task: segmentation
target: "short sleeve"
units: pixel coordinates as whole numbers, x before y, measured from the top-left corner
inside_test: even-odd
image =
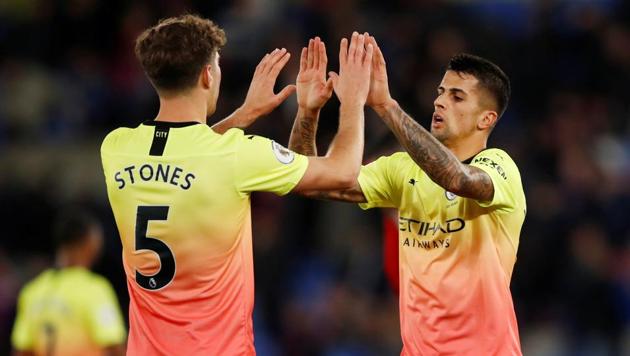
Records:
[[[308,166],[308,157],[296,153],[269,139],[253,135],[242,136],[236,155],[235,177],[237,189],[242,193],[249,193],[255,191],[261,191],[272,192],[278,195],[284,195],[291,191],[301,180]]]
[[[481,169],[491,177],[494,187],[494,195],[492,200],[488,202],[477,201],[481,207],[490,207],[507,210],[513,210],[517,208],[524,208],[524,195],[519,171],[516,165],[507,153],[499,149],[491,149],[483,151],[473,158],[470,165]]]
[[[126,331],[118,302],[113,289],[108,281],[99,278],[92,289],[90,298],[86,313],[90,335],[96,344],[104,347],[124,343],[126,335]]]
[[[32,328],[29,322],[27,302],[27,294],[25,288],[19,295],[17,306],[17,313],[11,337],[12,344],[15,349],[23,351],[33,349],[33,335]]]
[[[399,203],[397,197],[398,188],[391,182],[398,182],[395,176],[400,170],[395,169],[396,163],[399,159],[399,155],[396,155],[381,157],[369,164],[362,167],[358,179],[359,184],[367,202],[358,204],[363,209],[367,209],[379,207],[397,207]]]

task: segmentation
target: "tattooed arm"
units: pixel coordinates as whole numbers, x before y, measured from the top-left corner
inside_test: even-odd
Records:
[[[316,137],[317,127],[320,113],[319,109],[315,110],[311,110],[304,108],[299,108],[294,122],[289,141],[289,149],[301,154],[309,156],[317,156]]]
[[[493,182],[487,173],[476,167],[461,163],[456,156],[430,133],[404,112],[397,103],[393,100],[387,104],[375,109],[411,157],[429,176],[433,181],[445,189],[457,195],[483,201],[491,201],[494,194]]]

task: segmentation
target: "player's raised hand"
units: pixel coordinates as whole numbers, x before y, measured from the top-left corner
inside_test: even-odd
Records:
[[[353,32],[349,45],[346,38],[341,40],[339,56],[340,67],[339,74],[331,72],[329,74],[333,81],[334,90],[342,105],[346,104],[353,105],[365,105],[369,89],[372,64],[373,51],[374,49],[372,44],[366,43],[366,35]]]
[[[327,55],[325,45],[318,36],[313,39],[310,38],[308,46],[302,49],[300,61],[300,69],[296,81],[298,106],[302,109],[310,111],[316,111],[320,110],[332,95],[333,88],[332,83],[332,79],[326,80]]]
[[[245,111],[250,112],[257,118],[272,111],[291,95],[296,89],[295,85],[289,85],[284,88],[276,95],[273,91],[274,87],[279,74],[291,57],[285,48],[277,49],[265,55],[256,68],[244,103],[241,108]]]
[[[366,104],[376,110],[391,102],[392,100],[388,85],[388,80],[386,64],[383,54],[374,37],[366,34],[367,38],[367,43],[372,45],[374,49],[374,52],[372,60],[372,68],[370,84],[370,88]]]

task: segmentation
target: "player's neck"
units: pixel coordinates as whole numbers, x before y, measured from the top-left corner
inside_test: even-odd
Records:
[[[207,112],[206,99],[198,95],[190,94],[188,95],[175,96],[166,98],[160,97],[160,108],[158,114],[155,119],[156,121],[177,122],[189,122],[194,121],[206,124]]]
[[[445,146],[461,161],[467,160],[486,148],[487,144],[487,139],[481,139],[478,137],[468,137],[468,138],[460,140],[453,142],[444,142]]]
[[[92,259],[86,254],[79,250],[75,249],[63,249],[58,251],[56,255],[55,266],[61,269],[65,268],[78,267],[89,269],[92,263]]]

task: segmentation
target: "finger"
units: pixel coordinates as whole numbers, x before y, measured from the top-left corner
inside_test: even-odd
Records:
[[[340,43],[340,47],[339,58],[340,66],[346,63],[347,62],[348,54],[348,40],[345,38],[343,38]]]
[[[365,57],[362,64],[371,68],[372,60],[373,60],[374,46],[370,43],[369,43],[366,50]]]
[[[306,70],[307,64],[307,48],[305,47],[303,47],[301,52],[300,61],[300,66],[299,71],[302,72]]]
[[[283,102],[291,95],[296,91],[296,86],[294,85],[288,85],[279,92],[275,97],[278,103],[279,104]]]
[[[319,49],[319,54],[320,58],[318,70],[323,74],[321,75],[325,75],[325,72],[327,64],[328,59],[327,58],[326,50],[324,42],[320,42]]]
[[[314,69],[319,68],[319,62],[320,58],[319,53],[319,46],[321,42],[319,37],[315,37],[314,41],[313,50],[313,58],[314,56],[313,67]]]
[[[368,39],[367,43],[372,45],[373,47],[373,51],[372,64],[373,70],[378,65],[376,52],[377,50],[377,46],[375,40],[373,36],[370,36]]]
[[[331,77],[330,75],[329,78],[326,82],[325,86],[326,92],[330,92],[333,88],[333,84],[334,84],[332,75]]]
[[[328,73],[329,77],[329,79],[328,81],[330,81],[333,88],[336,88],[339,77],[340,76],[336,73],[332,71]],[[327,81],[327,84],[328,86],[328,82]]]
[[[261,60],[257,66],[255,71],[255,75],[256,74],[262,71],[265,67],[270,55],[268,52]]]
[[[313,67],[314,57],[314,40],[312,39],[309,40],[308,51],[308,55],[307,59],[308,61],[307,65],[307,69],[311,69]]]
[[[282,60],[287,53],[287,50],[284,48],[280,49],[277,49],[273,52],[268,61],[268,63],[266,67],[266,71],[267,73],[273,70],[273,69],[278,62]]]
[[[359,35],[355,30],[352,35],[350,42],[348,53],[348,60],[350,61],[354,61],[356,56],[357,48],[357,43]]]
[[[362,34],[357,36],[357,43],[355,53],[355,60],[359,63],[363,63],[364,56],[365,50],[365,36]]]
[[[385,65],[385,60],[382,52],[378,44],[373,36],[371,36],[371,40],[373,45],[374,45],[374,59],[375,63],[383,65]]]
[[[286,52],[280,59],[280,60],[273,65],[270,70],[269,73],[274,79],[274,81],[277,77],[279,73],[285,65],[286,65],[290,58],[290,53]]]

